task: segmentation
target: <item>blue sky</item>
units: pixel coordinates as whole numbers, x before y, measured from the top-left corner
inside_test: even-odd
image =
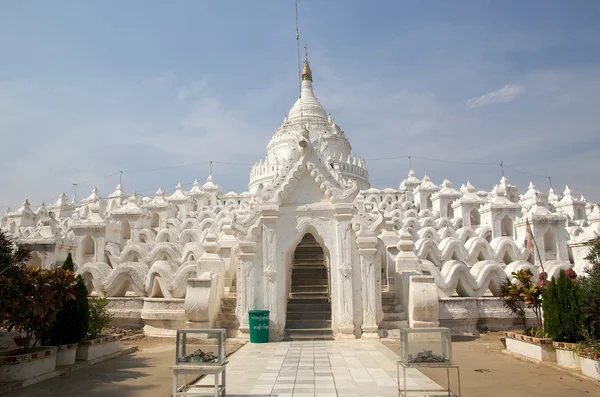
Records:
[[[78,183],[78,197],[87,196],[95,184],[104,197],[114,190],[122,169],[124,189],[151,196],[159,186],[170,192],[180,181],[189,187],[195,178],[206,179],[209,160],[222,162],[213,164],[214,179],[227,191],[246,191],[251,161],[264,156],[266,144],[298,95],[294,0],[157,1],[10,1],[0,2],[0,131],[2,138],[0,206],[15,206],[28,197],[33,205],[54,201],[63,190],[72,195],[72,183]],[[301,44],[308,44],[316,95],[349,137],[356,154],[369,160],[413,155],[413,167],[420,178],[427,173],[436,184],[447,178],[457,187],[469,180],[479,189],[490,189],[501,177],[499,162],[504,160],[506,176],[524,192],[530,180],[546,191],[548,175],[560,192],[567,183],[576,194],[600,202],[598,162],[600,155],[600,22],[600,2],[593,0],[561,1],[499,1],[299,0]],[[407,158],[367,161],[373,186],[396,188],[409,170]]]

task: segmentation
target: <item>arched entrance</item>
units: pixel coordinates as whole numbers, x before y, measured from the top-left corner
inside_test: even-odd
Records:
[[[306,340],[317,339],[333,339],[332,328],[329,280],[327,257],[321,247],[312,234],[306,233],[293,253],[291,279],[287,309],[285,332],[285,339],[289,340],[300,339]]]

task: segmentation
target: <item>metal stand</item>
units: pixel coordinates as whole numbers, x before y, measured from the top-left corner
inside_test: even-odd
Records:
[[[182,364],[171,366],[173,373],[173,390],[172,397],[189,396],[193,396],[197,397],[210,395],[207,389],[214,389],[214,397],[226,397],[226,366],[229,361],[225,361],[222,365],[204,365]],[[187,380],[188,375],[201,376],[214,375],[214,385],[197,385],[199,384],[188,385]],[[184,383],[180,388],[179,383],[179,376],[184,375]],[[221,374],[221,383],[219,383],[219,374]]]
[[[422,363],[406,364],[401,361],[397,361],[397,368],[398,396],[407,397],[409,392],[426,392],[430,393],[435,392],[439,393],[442,392],[446,392],[448,397],[452,397],[450,378],[450,368],[456,369],[457,373],[458,387],[458,393],[455,397],[460,397],[461,392],[460,379],[459,366],[451,363]],[[406,371],[409,368],[417,369],[420,367],[437,368],[446,369],[447,381],[447,389],[423,389],[407,390]],[[400,367],[402,367],[403,379],[403,388],[400,387]]]

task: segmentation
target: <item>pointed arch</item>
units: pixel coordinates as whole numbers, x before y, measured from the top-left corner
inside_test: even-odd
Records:
[[[95,262],[96,246],[95,240],[89,235],[85,235],[81,240],[80,244],[80,248],[82,252],[83,263],[91,262]]]
[[[553,260],[557,260],[557,240],[555,234],[549,229],[544,235],[543,239],[544,243],[544,258],[546,261]]]
[[[447,205],[447,218],[449,219],[453,219],[454,217],[454,210],[450,201]]]
[[[505,215],[502,219],[500,223],[500,227],[501,235],[502,236],[512,237],[514,235],[514,231],[513,222],[509,215]]]
[[[156,212],[155,211],[152,215],[151,220],[151,228],[159,228],[160,226],[160,217],[158,213]]]
[[[470,224],[472,229],[476,229],[480,224],[481,223],[479,209],[475,208],[470,211],[469,215],[470,219]]]
[[[131,227],[129,221],[125,219],[125,220],[122,221],[121,226],[121,238],[124,243],[128,242],[131,238]]]

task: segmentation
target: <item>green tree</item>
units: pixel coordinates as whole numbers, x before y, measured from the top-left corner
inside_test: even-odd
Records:
[[[579,282],[582,292],[582,307],[586,329],[595,333],[595,338],[600,340],[600,237],[589,242],[590,250],[585,259],[589,261],[591,265],[585,269],[585,274],[579,278]]]
[[[75,288],[75,299],[65,303],[62,310],[58,312],[56,321],[45,337],[44,343],[54,346],[64,344],[75,343],[82,340],[86,337],[88,330],[90,318],[88,296],[88,291],[80,275],[76,277],[77,282]],[[71,254],[69,253],[61,268],[66,271],[74,272],[74,266]]]
[[[21,276],[21,270],[25,267],[31,256],[30,251],[25,247],[18,244],[9,236],[4,232],[0,230],[0,326],[8,327],[10,319],[11,310],[15,307],[16,302],[23,293],[19,287],[19,283]]]
[[[544,313],[544,324],[545,330],[552,339],[559,342],[565,342],[574,343],[580,341],[582,337],[581,331],[583,322],[582,301],[582,291],[574,277],[569,277],[565,271],[561,270],[560,275],[551,281],[544,292],[542,301]]]

